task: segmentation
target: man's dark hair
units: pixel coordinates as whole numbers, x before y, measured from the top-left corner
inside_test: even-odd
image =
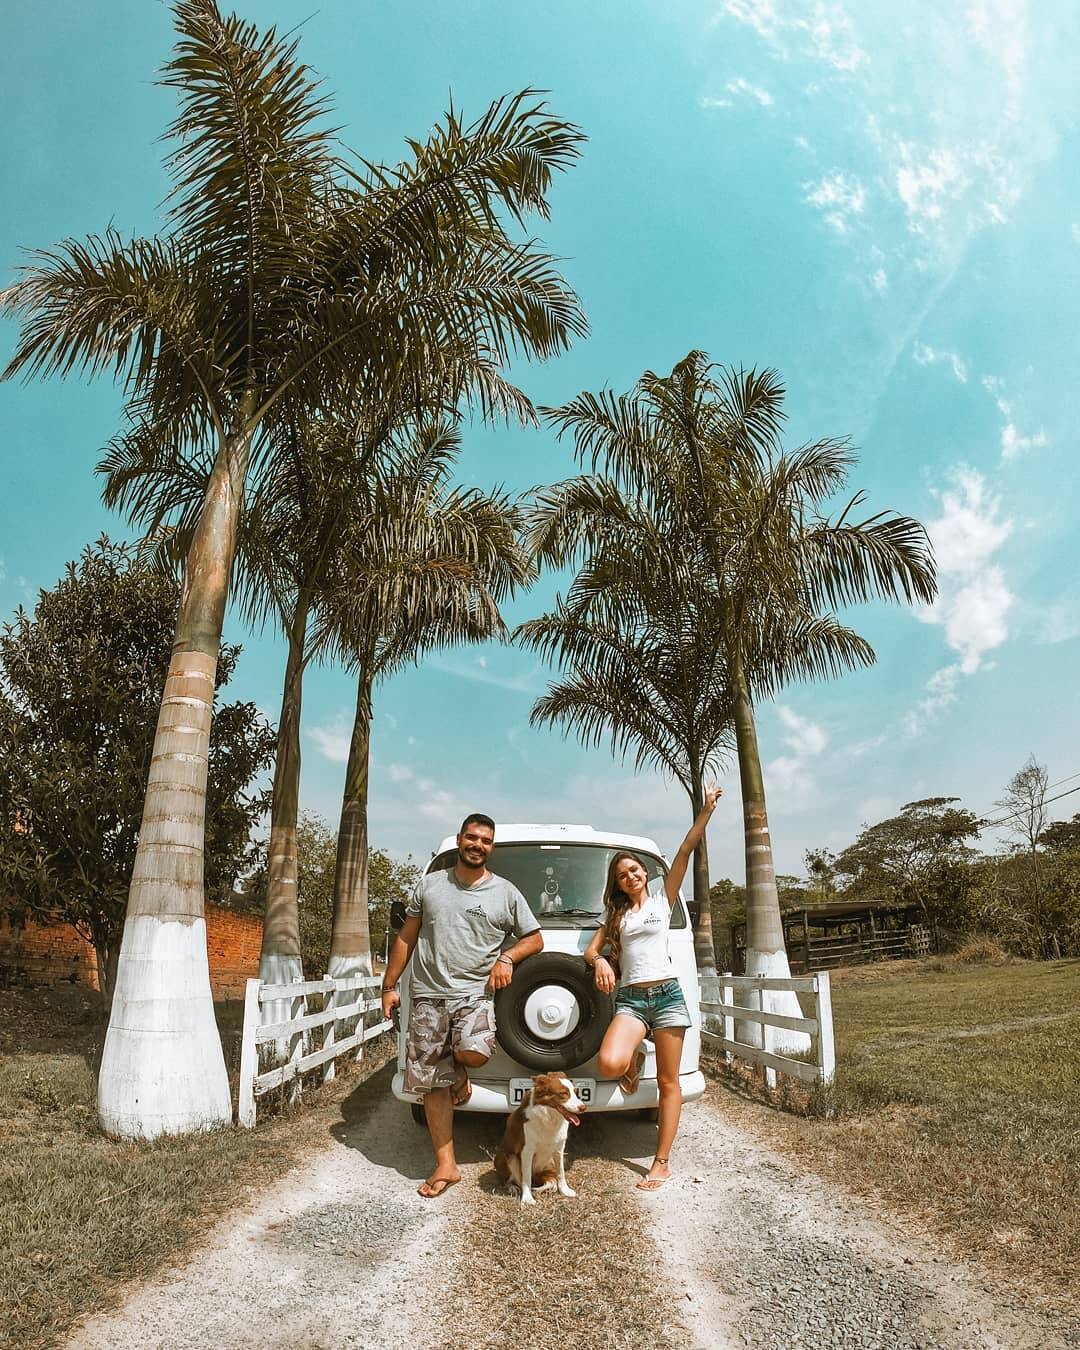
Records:
[[[481,824],[491,830],[494,835],[495,831],[495,823],[493,819],[487,815],[482,813],[472,813],[467,816],[462,823],[458,833],[460,834],[464,832],[470,824],[475,823]]]

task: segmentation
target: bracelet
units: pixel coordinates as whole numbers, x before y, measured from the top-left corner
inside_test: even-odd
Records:
[[[381,989],[381,994],[385,995],[392,992],[396,992],[396,985],[391,985],[389,986],[383,985]]]
[[[497,962],[505,961],[513,967],[514,965],[513,959],[508,954],[504,953],[497,958]]]

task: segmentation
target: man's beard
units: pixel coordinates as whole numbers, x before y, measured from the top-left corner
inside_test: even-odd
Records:
[[[481,866],[485,863],[486,856],[480,849],[462,849],[460,855],[463,860],[471,866]]]

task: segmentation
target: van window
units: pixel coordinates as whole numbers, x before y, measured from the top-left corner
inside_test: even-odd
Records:
[[[526,898],[533,912],[546,926],[598,927],[603,908],[602,898],[610,861],[622,850],[591,844],[544,844],[531,842],[496,844],[488,863],[489,870],[514,884]],[[660,859],[648,853],[635,851],[649,878],[648,887],[650,894],[661,893],[666,869]],[[451,867],[456,860],[456,850],[451,850],[436,857],[431,864],[430,871]],[[684,928],[688,924],[681,900],[672,909],[671,928]]]

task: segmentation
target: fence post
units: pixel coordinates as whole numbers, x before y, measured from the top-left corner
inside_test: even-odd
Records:
[[[735,1034],[735,1023],[733,1015],[724,1012],[722,1023],[723,1038],[727,1042],[734,1042]],[[721,986],[721,1003],[730,1006],[734,1004],[734,987],[726,984]],[[734,1062],[735,1056],[730,1048],[725,1048],[725,1062],[730,1067]],[[724,972],[723,979],[731,978],[731,972]]]
[[[821,972],[816,977],[816,1011],[818,1023],[818,1064],[823,1085],[833,1082],[835,1070],[835,1053],[831,999],[830,978],[828,972]]]
[[[297,1063],[303,1056],[305,1034],[301,1031],[293,1034],[290,1041],[288,1063]],[[289,1021],[303,1017],[306,1009],[306,999],[303,994],[297,994],[290,1002]],[[300,1073],[296,1072],[290,1081],[287,1100],[290,1105],[294,1105],[300,1100],[302,1089]],[[293,983],[304,983],[303,974],[294,977]]]
[[[324,1027],[323,1049],[333,1047],[336,1040],[336,1021],[332,1019]],[[329,1083],[335,1079],[335,1061],[333,1057],[324,1065],[323,1074],[323,1084]],[[336,1006],[336,988],[331,990],[325,995],[324,1004],[324,1012],[333,1010]],[[332,978],[328,974],[323,977],[328,980]]]
[[[252,1128],[256,1122],[256,1104],[254,1090],[254,1081],[258,1068],[258,1055],[255,1035],[259,1022],[260,994],[263,982],[256,978],[246,980],[242,1033],[238,1096],[238,1124],[245,1128]]]
[[[769,1091],[776,1088],[776,1069],[763,1065],[765,1086]],[[758,1010],[763,1016],[766,1012],[765,990],[763,983],[759,983],[757,987],[757,997]],[[764,1051],[768,1050],[768,1038],[766,1032],[766,1026],[763,1021],[759,1026],[759,1046]],[[758,978],[763,980],[764,976]]]

